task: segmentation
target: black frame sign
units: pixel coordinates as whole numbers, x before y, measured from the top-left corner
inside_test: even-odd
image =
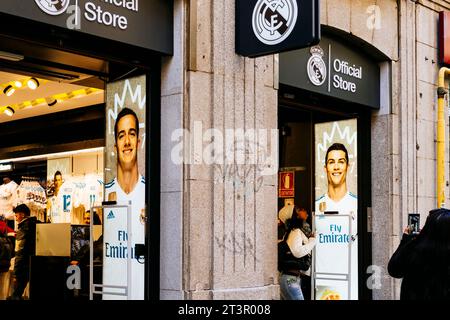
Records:
[[[173,48],[173,0],[42,0],[29,0],[25,1],[9,0],[0,0],[0,12],[59,27],[84,33],[154,51],[165,54],[172,54]]]
[[[380,68],[379,63],[359,50],[357,46],[346,43],[334,37],[323,36],[319,44],[308,48],[282,53],[279,58],[280,78],[280,84],[298,88],[371,107],[372,109],[380,109]]]
[[[317,44],[320,40],[320,15],[319,0],[236,0],[236,53],[248,57],[257,57],[292,50],[303,48]]]

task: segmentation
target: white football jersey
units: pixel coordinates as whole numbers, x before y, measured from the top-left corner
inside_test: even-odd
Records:
[[[315,211],[316,215],[323,214],[326,212],[337,212],[339,214],[352,216],[351,231],[352,240],[351,245],[351,272],[350,276],[351,280],[351,295],[350,300],[358,300],[358,243],[357,239],[358,229],[357,217],[358,207],[358,201],[356,196],[348,191],[345,196],[339,201],[335,201],[329,198],[328,194],[324,194],[315,201]]]
[[[0,185],[0,216],[4,216],[6,219],[10,220],[14,220],[14,215],[13,208],[15,204],[18,186],[16,182],[12,181],[8,182],[10,183]]]
[[[124,192],[118,183],[116,178],[111,182],[105,185],[105,200],[107,201],[110,194],[116,192],[117,205],[127,205],[131,200],[131,224],[130,228],[131,232],[131,299],[134,300],[144,300],[145,276],[145,268],[144,259],[137,260],[134,256],[134,248],[136,244],[145,244],[145,178],[140,175],[139,180],[133,191],[128,194]],[[123,285],[112,267],[104,264],[103,277],[103,283],[106,285]],[[109,219],[108,212],[105,212],[105,227],[110,226],[116,230],[125,229],[127,226],[114,226],[114,219]],[[126,297],[103,294],[103,300],[113,300],[126,299]],[[120,255],[123,265],[126,261],[126,255]],[[106,254],[109,248],[104,248]]]
[[[83,199],[83,203],[86,209],[86,210],[90,210],[93,206],[100,206],[103,199],[103,181],[102,177],[95,175],[89,175],[86,179],[86,192],[84,193],[85,197]]]
[[[74,193],[73,204],[74,208],[78,207],[83,205],[86,211],[90,209],[95,206],[100,206],[103,199],[103,182],[101,177],[97,175],[90,174],[83,177],[79,177],[74,183]]]
[[[50,198],[51,203],[50,214],[50,218],[52,223],[71,223],[71,214],[73,205],[75,186],[71,181],[65,181],[61,186],[57,195]]]

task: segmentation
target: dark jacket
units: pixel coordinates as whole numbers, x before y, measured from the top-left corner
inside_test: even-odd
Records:
[[[21,275],[29,272],[30,256],[35,255],[36,239],[36,225],[37,221],[36,217],[28,217],[18,224],[18,229],[16,235],[16,247],[14,269],[15,274],[20,276]]]
[[[397,278],[402,278],[400,300],[450,300],[450,267],[449,260],[445,261],[437,259],[432,249],[424,247],[420,239],[413,236],[404,234],[400,244],[388,263],[388,271],[391,276]]]

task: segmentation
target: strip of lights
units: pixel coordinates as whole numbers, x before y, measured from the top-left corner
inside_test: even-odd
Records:
[[[40,155],[23,157],[10,159],[0,160],[0,165],[10,164],[10,163],[33,160],[43,160],[56,159],[69,156],[89,153],[104,152],[104,147],[98,147],[96,148],[86,149],[73,151],[69,151],[63,152]]]
[[[27,109],[45,104],[49,106],[54,106],[58,102],[60,102],[76,98],[79,98],[97,93],[104,90],[93,88],[88,88],[86,89],[81,89],[69,92],[62,93],[53,95],[45,98],[40,98],[19,103],[0,107],[0,113],[4,113],[8,115],[8,116],[12,116],[14,113],[23,109]]]

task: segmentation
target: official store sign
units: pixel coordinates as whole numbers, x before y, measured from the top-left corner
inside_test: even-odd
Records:
[[[318,42],[320,38],[319,5],[319,0],[237,0],[236,7],[236,52],[244,56],[255,57],[290,50],[301,48],[312,45]]]
[[[290,86],[315,92],[371,107],[378,110],[380,106],[380,69],[378,63],[367,56],[358,51],[358,47],[346,44],[326,36],[322,36],[320,43],[312,47],[280,54],[280,83]]]
[[[30,1],[0,0],[0,12],[48,24],[129,44],[163,53],[171,54],[173,45],[173,0],[34,0]]]

